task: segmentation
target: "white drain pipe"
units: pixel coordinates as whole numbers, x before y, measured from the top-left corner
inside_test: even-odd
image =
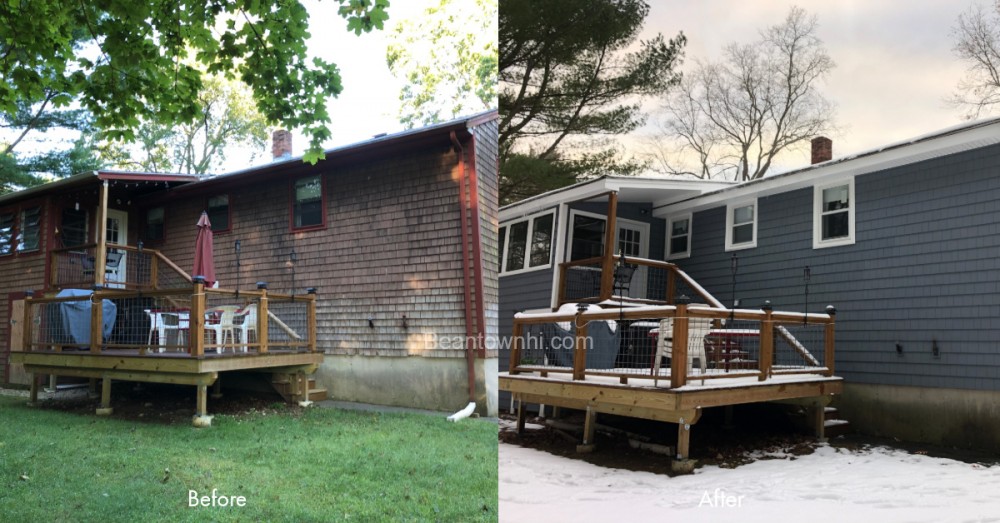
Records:
[[[469,417],[474,411],[476,406],[476,402],[470,402],[465,408],[447,417],[447,420],[453,422]]]

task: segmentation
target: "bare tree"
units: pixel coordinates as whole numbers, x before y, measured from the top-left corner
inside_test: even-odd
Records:
[[[991,8],[986,8],[982,5],[975,4],[959,16],[957,26],[951,31],[955,42],[954,51],[959,58],[966,62],[968,68],[965,75],[959,82],[956,93],[948,100],[952,105],[965,111],[965,118],[973,119],[990,112],[1000,101],[1000,2]]]
[[[783,23],[761,31],[759,41],[749,44],[729,44],[724,51],[724,60],[719,63],[697,62],[693,71],[686,74],[679,88],[667,97],[656,134],[652,137],[649,158],[656,169],[666,174],[694,176],[700,178],[723,178],[749,180],[763,177],[779,154],[818,135],[833,131],[834,105],[818,92],[817,85],[835,66],[817,34],[818,20],[799,7],[792,7]]]

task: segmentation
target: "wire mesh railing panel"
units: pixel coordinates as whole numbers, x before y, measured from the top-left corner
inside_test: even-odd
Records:
[[[826,367],[824,347],[825,333],[825,325],[819,324],[806,324],[797,323],[776,325],[775,330],[775,348],[772,368],[775,373],[785,370],[806,370]]]
[[[289,298],[269,298],[268,305],[268,340],[269,350],[299,350],[308,348],[309,342],[309,329],[308,322],[309,304],[303,297],[296,300]]]
[[[572,371],[573,362],[574,335],[570,322],[525,325],[521,342],[520,365],[528,367],[544,367],[551,370],[559,370]]]
[[[157,267],[156,274],[155,287],[161,289],[169,289],[190,287],[191,281],[176,271],[161,259],[156,262]]]
[[[599,261],[594,263],[586,265],[575,265],[564,268],[565,273],[565,292],[563,302],[573,302],[585,300],[597,300],[600,295],[601,277],[601,265]]]
[[[190,295],[162,296],[145,296],[141,295],[109,299],[116,307],[114,327],[106,340],[106,348],[133,349],[148,347],[149,351],[157,353],[190,353],[191,337],[191,324],[190,320],[191,300]]]
[[[205,353],[246,352],[256,352],[261,344],[257,335],[259,327],[258,322],[259,298],[255,295],[217,292],[206,293],[205,304],[203,341]]]
[[[95,247],[82,247],[77,249],[53,251],[51,257],[53,279],[52,286],[65,288],[69,287],[90,288],[95,281],[94,274],[96,262],[95,253]]]

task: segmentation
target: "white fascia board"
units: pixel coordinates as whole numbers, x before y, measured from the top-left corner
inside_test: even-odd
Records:
[[[546,209],[554,208],[561,203],[583,200],[594,197],[609,191],[606,185],[606,176],[596,179],[546,193],[518,202],[500,208],[499,218],[500,223],[527,216]]]
[[[666,204],[669,208],[654,207],[653,215],[659,216],[689,211],[693,212],[724,205],[736,199],[767,196],[812,186],[829,180],[867,174],[1000,143],[1000,121],[995,120],[985,125],[929,138],[921,137],[921,141],[911,141],[904,144],[895,144],[889,149],[884,148],[865,152],[808,167],[800,170],[764,178],[691,198],[681,202]]]

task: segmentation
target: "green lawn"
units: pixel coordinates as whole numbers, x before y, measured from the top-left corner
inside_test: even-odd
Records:
[[[386,414],[315,408],[215,417],[211,428],[133,422],[51,410],[27,408],[25,399],[0,396],[0,519],[7,521],[438,521],[497,521],[497,430],[495,424],[473,420],[452,424],[440,417],[411,414]],[[246,507],[189,507],[189,489],[210,497],[213,488],[220,495],[246,497]]]

